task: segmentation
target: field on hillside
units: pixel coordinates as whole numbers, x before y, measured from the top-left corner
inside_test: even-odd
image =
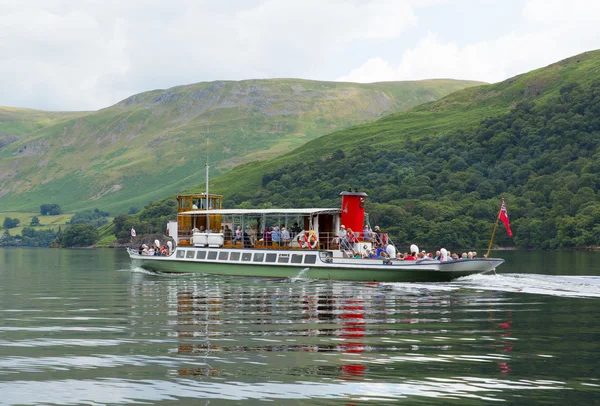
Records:
[[[24,227],[30,227],[31,220],[35,216],[39,218],[40,226],[32,227],[37,230],[48,229],[52,229],[57,230],[59,226],[65,225],[71,218],[74,214],[69,213],[51,216],[42,216],[38,211],[37,213],[31,212],[0,212],[0,228],[6,217],[12,218],[16,218],[20,220],[18,227],[9,229],[9,233],[13,236],[21,234]]]

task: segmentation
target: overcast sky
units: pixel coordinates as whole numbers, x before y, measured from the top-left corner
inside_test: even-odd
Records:
[[[109,106],[131,95],[145,91],[204,81],[286,77],[325,80],[368,82],[436,78],[467,79],[496,82],[582,52],[600,48],[600,0],[213,0],[0,0],[0,105],[51,110],[93,110]]]

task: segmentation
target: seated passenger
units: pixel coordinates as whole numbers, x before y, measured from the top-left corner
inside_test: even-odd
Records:
[[[417,260],[417,254],[416,252],[412,252],[409,254],[404,256],[404,260]]]
[[[224,241],[229,242],[233,240],[233,231],[228,227],[230,226],[226,225],[224,227],[223,233],[224,237]]]

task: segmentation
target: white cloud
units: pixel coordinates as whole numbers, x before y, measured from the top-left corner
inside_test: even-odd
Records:
[[[329,80],[348,72],[338,79],[364,82],[445,77],[497,81],[583,51],[599,47],[600,1],[528,0],[514,17],[515,24],[509,32],[461,43],[451,35],[461,32],[461,23],[452,18],[438,19],[426,26],[421,16],[444,13],[466,0],[172,0],[0,0],[0,75],[3,79],[0,105],[53,109],[96,109],[105,107],[138,92],[201,81],[274,77],[294,77]],[[467,21],[490,17],[473,14],[463,18]]]
[[[524,6],[522,13],[526,23],[521,30],[506,33],[492,40],[474,42],[461,46],[451,41],[444,42],[434,33],[430,32],[413,47],[406,49],[403,53],[399,64],[394,65],[381,56],[372,57],[359,66],[336,80],[345,81],[370,82],[396,80],[412,80],[434,78],[446,78],[467,79],[494,82],[543,66],[573,55],[600,47],[600,25],[596,23],[600,18],[600,2],[580,0],[564,1],[530,0]]]
[[[334,1],[307,0],[203,1],[178,0],[168,1],[126,1],[110,0],[96,1],[26,0],[0,3],[0,75],[5,79],[0,104],[51,109],[94,109],[104,107],[137,92],[206,80],[281,77],[323,78],[321,68],[333,54],[351,48],[354,41],[387,39],[396,37],[404,30],[415,25],[416,19],[410,0]]]

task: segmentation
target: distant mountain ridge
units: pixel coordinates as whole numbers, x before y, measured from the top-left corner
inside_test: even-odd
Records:
[[[284,79],[228,81],[206,82],[136,94],[108,108],[93,112],[42,112],[34,110],[0,108],[0,211],[17,210],[37,210],[43,203],[57,203],[66,211],[96,208],[117,213],[126,212],[130,206],[142,206],[147,202],[192,186],[203,180],[203,169],[207,156],[215,175],[245,162],[278,156],[314,138],[353,125],[374,120],[386,114],[406,110],[422,103],[438,99],[456,90],[481,84],[480,82],[444,80],[363,84]]]

